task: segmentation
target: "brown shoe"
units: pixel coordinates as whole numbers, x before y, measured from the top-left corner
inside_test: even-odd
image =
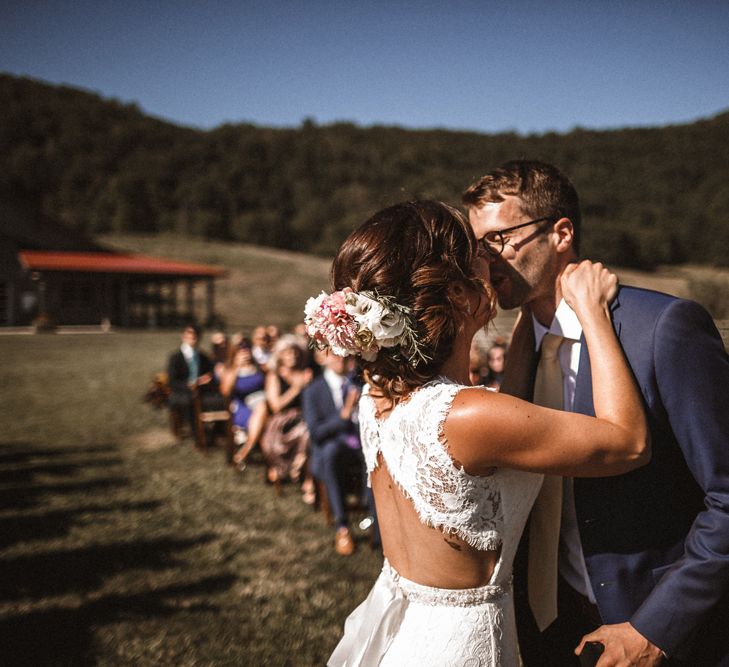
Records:
[[[337,530],[335,538],[335,549],[338,554],[344,556],[352,555],[354,551],[355,545],[349,529],[345,527],[342,527]]]

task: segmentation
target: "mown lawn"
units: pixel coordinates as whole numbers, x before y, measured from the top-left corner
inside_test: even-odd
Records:
[[[323,518],[301,502],[295,487],[286,487],[280,499],[262,480],[262,466],[253,464],[240,476],[224,465],[222,448],[203,455],[188,442],[176,446],[168,434],[166,415],[140,403],[147,382],[177,343],[177,334],[119,333],[103,335],[0,336],[0,351],[4,367],[0,387],[0,599],[0,664],[18,665],[322,665],[338,639],[344,618],[366,594],[379,570],[382,558],[362,541],[353,558],[340,558],[333,552],[333,531],[324,525]]]

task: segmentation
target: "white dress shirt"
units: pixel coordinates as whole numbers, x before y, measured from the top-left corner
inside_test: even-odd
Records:
[[[537,350],[539,350],[544,337],[548,332],[565,338],[559,350],[559,359],[563,377],[563,398],[564,410],[573,411],[575,392],[581,349],[580,339],[582,334],[582,328],[576,315],[563,299],[558,306],[553,320],[549,328],[545,327],[532,316]],[[569,585],[595,603],[595,598],[588,576],[578,529],[574,499],[572,478],[564,478],[563,501],[560,536],[559,572]]]
[[[328,386],[337,410],[341,411],[344,401],[342,389],[345,382],[351,382],[347,376],[337,374],[329,368],[325,368],[322,374]],[[358,403],[353,409],[350,417],[350,421],[357,426],[358,422]]]
[[[342,386],[346,379],[346,377],[338,374],[326,367],[323,372],[323,377],[329,387],[335,406],[340,411],[343,405]]]

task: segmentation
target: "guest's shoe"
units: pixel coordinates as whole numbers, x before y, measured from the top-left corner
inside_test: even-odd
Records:
[[[311,478],[306,478],[301,486],[302,499],[305,504],[313,506],[316,502],[316,492],[314,483]]]
[[[338,554],[344,556],[352,555],[355,547],[354,541],[348,528],[346,527],[337,528],[335,539],[335,549]]]

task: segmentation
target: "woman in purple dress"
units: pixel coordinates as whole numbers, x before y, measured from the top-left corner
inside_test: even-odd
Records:
[[[265,375],[253,357],[250,340],[244,338],[231,350],[229,361],[221,379],[221,392],[231,399],[230,405],[235,443],[241,446],[233,458],[233,464],[242,469],[249,453],[258,442],[264,427],[267,415],[267,410],[264,393]]]

